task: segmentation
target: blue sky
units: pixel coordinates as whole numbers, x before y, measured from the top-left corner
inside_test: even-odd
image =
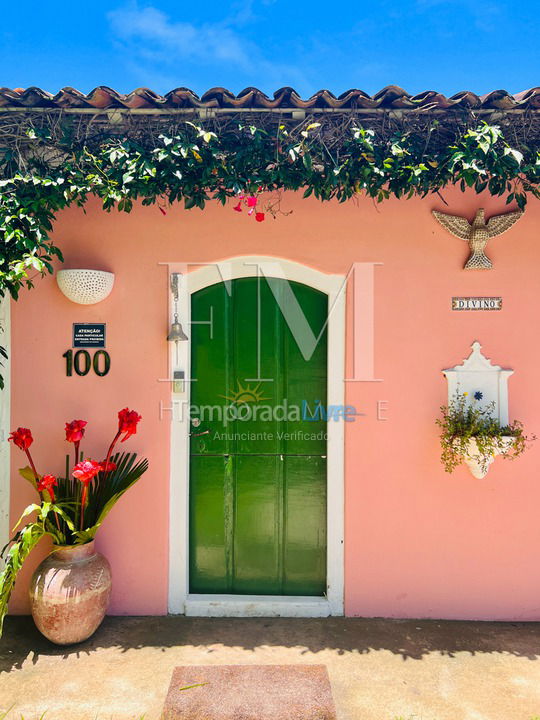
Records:
[[[212,86],[224,86],[236,92],[252,84],[269,93],[284,85],[293,85],[304,97],[324,87],[338,94],[354,86],[372,94],[388,84],[398,84],[413,94],[430,88],[450,95],[466,88],[481,94],[500,88],[515,92],[540,84],[540,10],[538,0],[378,0],[350,2],[346,0],[245,0],[238,2],[163,0],[97,0],[93,2],[28,0],[22,4],[4,4],[0,29],[0,85],[11,87],[37,85],[53,92],[64,86],[72,86],[85,92],[102,83],[123,92],[145,85],[160,93],[179,86],[188,86],[200,94]]]

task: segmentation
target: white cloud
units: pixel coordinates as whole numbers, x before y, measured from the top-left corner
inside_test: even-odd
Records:
[[[466,23],[467,19],[462,13],[467,13],[472,20],[476,28],[484,31],[491,32],[497,29],[505,10],[504,6],[500,3],[489,0],[416,0],[416,5],[420,11],[427,11],[444,6],[453,7],[455,11],[460,13],[460,19],[462,23]]]
[[[233,69],[241,81],[251,83],[264,80],[266,85],[274,88],[280,85],[293,83],[304,84],[304,77],[297,67],[267,58],[259,46],[251,39],[244,26],[253,20],[252,2],[248,0],[237,11],[220,21],[196,23],[184,19],[174,20],[153,6],[142,7],[136,2],[111,11],[107,15],[112,30],[124,53],[124,61],[132,67],[139,66],[146,76],[155,72],[161,77],[165,77],[168,69],[177,68],[182,61],[182,75],[193,74],[194,64],[215,70],[216,79]]]
[[[219,61],[239,63],[242,67],[248,67],[249,58],[241,38],[236,32],[222,23],[196,25],[188,22],[172,22],[165,14],[153,7],[138,8],[137,5],[108,12],[108,16],[112,28],[119,39],[134,43],[158,56],[164,55],[170,59],[177,58],[196,60],[214,59]],[[149,43],[145,46],[140,46],[140,42]]]

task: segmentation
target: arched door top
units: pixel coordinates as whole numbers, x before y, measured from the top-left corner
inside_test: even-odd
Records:
[[[245,277],[264,276],[298,282],[322,291],[329,295],[335,294],[342,288],[344,280],[343,275],[329,274],[303,264],[283,258],[267,256],[238,256],[210,263],[190,271],[186,274],[186,282],[189,293],[195,292],[203,288],[217,283]]]

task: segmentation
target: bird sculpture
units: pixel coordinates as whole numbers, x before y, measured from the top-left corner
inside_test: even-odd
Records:
[[[484,251],[489,239],[506,232],[522,215],[524,211],[516,211],[505,214],[494,216],[486,223],[483,208],[477,210],[477,212],[472,224],[464,217],[449,215],[434,210],[432,213],[441,225],[458,238],[468,241],[471,253],[463,269],[492,269],[492,263]]]

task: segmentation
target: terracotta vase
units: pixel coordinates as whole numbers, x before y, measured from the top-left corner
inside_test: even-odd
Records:
[[[39,566],[33,575],[30,587],[30,598],[32,615],[35,623],[42,634],[55,644],[66,645],[84,641],[94,633],[104,618],[110,597],[112,579],[110,566],[106,558],[95,550],[93,541],[83,545],[69,546],[54,546],[54,550]]]

